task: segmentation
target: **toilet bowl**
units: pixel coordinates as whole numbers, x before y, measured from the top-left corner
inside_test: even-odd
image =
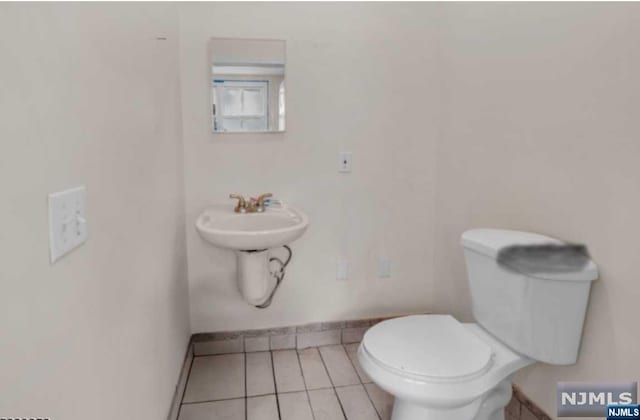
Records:
[[[503,420],[502,413],[511,396],[511,374],[535,361],[510,349],[476,324],[462,324],[450,315],[417,315],[389,320],[378,324],[367,331],[359,348],[358,355],[362,367],[375,383],[395,397],[393,420],[429,420],[433,419],[462,420]]]
[[[534,273],[522,273],[497,263],[497,255],[502,248],[516,245],[533,246],[562,243],[557,239],[533,233],[496,229],[475,229],[463,233],[462,239],[475,323],[461,323],[449,315],[416,315],[387,320],[373,326],[366,332],[358,351],[358,358],[363,369],[375,383],[395,397],[392,420],[504,420],[504,407],[511,398],[511,375],[526,366],[539,362],[566,366],[576,362],[591,284],[598,276],[597,266],[590,260],[583,268],[558,273],[544,267]]]

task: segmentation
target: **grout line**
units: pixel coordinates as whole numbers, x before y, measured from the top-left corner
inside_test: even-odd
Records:
[[[341,400],[338,394],[337,393],[337,388],[333,387],[335,388],[332,388],[334,395],[336,399],[337,400],[344,419],[348,419],[347,418],[346,412],[344,408]]]
[[[190,402],[186,402],[181,405],[195,405],[199,404],[216,402],[225,401],[230,401],[234,400],[247,399],[244,397],[229,397],[231,398],[214,399],[210,400],[206,400]]]
[[[375,411],[380,419],[382,420],[382,415],[375,404],[374,404],[371,396],[369,393],[369,391],[365,385],[364,384],[362,385],[368,398],[373,406]]]
[[[282,395],[299,393],[304,391],[289,391],[285,392],[264,394],[253,395],[248,397],[233,397],[217,399],[206,400],[189,402],[182,403],[182,405],[192,405],[204,403],[209,403],[213,402],[226,401],[242,399],[257,398],[262,397]],[[317,390],[325,390],[332,389],[334,388],[320,388]]]
[[[372,383],[368,383],[366,384],[356,384],[346,385],[336,386],[335,389],[341,389],[346,388],[353,387],[361,385],[364,386]]]
[[[349,356],[348,352],[344,344],[342,346],[344,351],[345,351],[347,358],[355,371],[361,386],[364,390],[366,395],[374,409],[379,419],[382,420],[381,414],[379,413],[377,408],[362,381],[362,379],[358,373],[358,371],[353,360]]]
[[[202,354],[196,355],[195,352],[193,356],[194,358],[199,357],[208,357],[219,356],[230,355],[245,354],[245,352],[229,352],[225,353],[218,353],[206,354]]]
[[[185,382],[185,386],[181,397],[176,419],[179,420],[181,412],[182,406],[184,403],[184,398],[186,394],[188,387],[189,383],[189,379],[190,379],[195,359],[195,355],[193,355],[193,353],[194,347],[191,347],[191,343],[190,345],[192,353],[191,361]]]
[[[240,399],[245,397],[228,397],[230,398],[213,399],[197,401],[189,402],[185,402],[181,404],[188,405],[213,402],[235,400]],[[303,390],[298,390],[294,391],[290,391],[275,393],[260,394],[248,396],[246,397],[247,399],[252,398],[264,397],[273,395],[275,396],[280,395],[293,394],[297,393],[304,392]],[[322,388],[319,388],[311,390],[310,391],[335,389],[332,387],[326,387]],[[348,387],[355,385],[348,385],[344,386],[337,387],[340,388]]]
[[[339,397],[336,390],[336,387],[330,374],[327,367],[319,347],[318,348],[318,353],[320,357],[321,361],[329,379],[332,386],[332,389],[337,400],[340,408],[343,415],[344,419],[348,419],[344,408],[342,402]]]
[[[356,372],[356,376],[357,376],[360,383],[364,385],[365,383],[362,378],[357,367],[355,362],[352,359],[348,349],[347,348],[348,345],[356,344],[360,344],[358,343],[343,343],[342,346],[349,360],[353,367]],[[357,348],[356,350],[356,360],[357,358]]]
[[[303,370],[302,365],[300,358],[299,350],[296,349],[296,359],[297,359],[304,385],[305,391],[307,398],[308,405],[310,409],[312,415],[312,419],[315,420],[315,416],[310,397],[309,392]]]
[[[347,359],[355,372],[359,382],[359,384],[364,385],[364,382],[363,384],[362,379],[358,373],[358,369],[356,368],[355,364],[349,355],[349,353],[346,348],[344,343],[341,346],[346,355]]]
[[[270,357],[271,357],[272,371],[272,377],[274,385],[274,397],[275,397],[278,416],[278,419],[282,419],[278,395],[279,395],[277,387],[277,383],[275,375],[275,365],[273,357],[273,351],[269,351]]]
[[[245,416],[245,420],[249,419],[248,418],[248,402],[247,397],[248,399],[247,393],[248,395],[247,388],[247,378],[248,380],[247,371],[247,359],[246,352],[243,353],[244,363],[244,396]]]
[[[290,391],[282,392],[278,393],[278,395],[282,395],[300,393],[305,391],[303,390],[297,390],[295,391]],[[311,390],[309,391],[322,390],[332,389],[331,387],[328,387],[324,388],[320,388]],[[274,395],[272,394],[264,394],[267,395]]]
[[[332,388],[335,388],[335,385],[326,365],[326,362],[325,362],[319,347],[317,347],[318,352],[320,359],[330,381]]]

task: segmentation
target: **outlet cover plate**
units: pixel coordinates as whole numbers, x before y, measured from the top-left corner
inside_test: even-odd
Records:
[[[347,281],[349,276],[349,265],[347,260],[338,260],[337,262],[336,279],[339,281]]]
[[[378,277],[381,278],[390,278],[391,276],[391,260],[388,258],[380,258],[378,261]]]

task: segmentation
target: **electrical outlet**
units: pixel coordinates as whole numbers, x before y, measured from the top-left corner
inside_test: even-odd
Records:
[[[391,260],[388,258],[379,258],[378,263],[378,277],[381,278],[387,278],[391,277]]]
[[[349,266],[348,261],[344,260],[339,260],[337,263],[336,279],[339,281],[344,281],[348,280],[349,270]]]

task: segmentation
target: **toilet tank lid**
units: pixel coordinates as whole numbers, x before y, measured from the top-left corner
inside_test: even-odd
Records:
[[[482,228],[466,230],[462,235],[461,242],[464,248],[473,250],[492,258],[496,258],[500,250],[505,247],[516,245],[562,244],[566,242],[551,237],[535,233],[513,230]],[[593,261],[589,261],[587,265],[579,271],[566,273],[541,273],[534,276],[540,278],[551,280],[590,281],[594,280],[598,278],[598,272],[597,267]]]

